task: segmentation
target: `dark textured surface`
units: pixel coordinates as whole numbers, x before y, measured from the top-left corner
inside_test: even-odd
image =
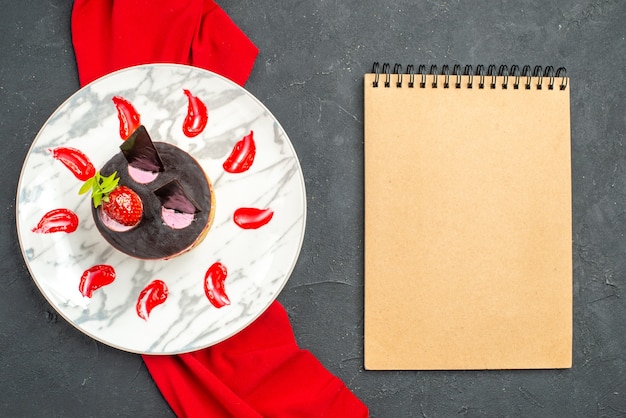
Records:
[[[343,381],[368,405],[373,417],[522,416],[626,417],[626,304],[622,293],[626,287],[626,153],[624,147],[626,115],[626,3],[619,1],[501,1],[497,2],[349,0],[341,1],[223,1],[219,3],[261,50],[247,87],[274,113],[289,135],[301,160],[308,194],[308,224],[303,249],[293,275],[279,297],[289,313],[297,340]],[[373,60],[417,64],[517,64],[565,66],[571,78],[574,282],[574,365],[570,370],[439,372],[365,372],[362,365],[363,233],[363,133],[362,74],[370,70]],[[0,127],[3,155],[0,298],[0,416],[173,416],[139,357],[93,342],[56,315],[29,277],[15,235],[15,192],[21,165],[35,134],[55,108],[79,87],[70,35],[70,0],[28,1],[0,0]]]

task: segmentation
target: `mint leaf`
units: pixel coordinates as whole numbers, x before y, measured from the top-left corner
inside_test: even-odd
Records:
[[[118,185],[120,179],[117,175],[117,172],[113,172],[111,175],[104,177],[98,170],[93,177],[84,182],[79,191],[79,194],[83,194],[91,189],[92,199],[95,208],[97,208],[103,201],[108,202],[108,196]]]
[[[79,195],[85,194],[88,191],[93,188],[94,181],[94,177],[91,177],[91,178],[85,181],[79,190]]]
[[[101,195],[97,194],[98,195],[94,195],[93,198],[94,207],[96,208],[100,205],[102,197]]]

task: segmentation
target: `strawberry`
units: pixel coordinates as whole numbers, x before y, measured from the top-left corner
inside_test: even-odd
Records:
[[[136,192],[126,186],[118,186],[108,195],[108,199],[104,199],[103,208],[104,212],[112,219],[123,225],[129,226],[133,226],[139,223],[142,217],[143,211],[142,201]]]
[[[119,223],[128,226],[133,226],[140,222],[143,212],[143,207],[141,199],[138,194],[127,186],[118,186],[119,178],[116,171],[107,177],[102,176],[100,172],[96,172],[94,176],[88,179],[79,190],[79,194],[83,194],[91,190],[93,203],[96,208],[102,204],[102,208],[109,217]]]

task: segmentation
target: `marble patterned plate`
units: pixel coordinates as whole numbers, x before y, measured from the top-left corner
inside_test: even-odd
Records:
[[[268,109],[243,88],[213,72],[182,65],[158,64],[133,67],[110,74],[82,88],[59,107],[44,125],[33,142],[23,166],[19,182],[16,207],[18,236],[25,261],[35,282],[45,297],[59,314],[84,333],[108,345],[134,353],[171,354],[187,352],[207,347],[234,335],[255,320],[275,299],[286,283],[298,258],[305,231],[306,205],[305,187],[299,162],[288,136]],[[98,169],[118,151],[121,143],[118,113],[112,100],[114,96],[122,97],[133,105],[154,141],[168,142],[188,152],[199,162],[213,183],[215,194],[215,220],[207,236],[197,248],[169,260],[148,261],[129,257],[110,246],[97,231],[91,213],[89,196],[77,194],[82,183],[51,151],[59,147],[79,149]],[[225,172],[223,165],[238,141],[252,130],[257,153],[248,171],[238,173]],[[79,222],[75,232],[32,232],[45,214],[60,207],[75,213]],[[217,261],[228,269],[223,288],[231,304],[216,308],[209,299],[204,288],[206,271]],[[205,129],[195,137],[186,136],[182,128],[188,109],[187,89],[207,106],[209,117]],[[79,290],[82,274],[96,265],[110,265],[115,271],[114,281],[95,290],[90,298]],[[271,220],[260,227],[245,229],[234,223],[233,214],[237,208],[269,208],[273,213]],[[167,284],[167,299],[154,303],[149,315],[138,313],[142,291],[155,279]]]

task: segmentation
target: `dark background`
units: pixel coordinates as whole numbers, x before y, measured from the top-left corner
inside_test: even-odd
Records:
[[[626,417],[626,236],[626,166],[625,133],[626,3],[621,1],[500,1],[482,2],[406,0],[282,1],[220,0],[220,4],[261,50],[246,87],[274,113],[289,135],[300,158],[307,187],[308,215],[306,236],[298,264],[279,298],[289,312],[296,338],[368,405],[373,417],[505,416]],[[363,76],[375,61],[418,65],[517,64],[565,66],[571,79],[574,303],[573,368],[566,370],[435,372],[408,371],[374,372],[363,370]],[[56,107],[79,88],[70,34],[71,0],[8,1],[0,0],[0,143],[2,156],[0,274],[0,416],[173,416],[138,355],[125,353],[93,341],[58,316],[42,296],[26,269],[16,237],[14,196],[22,163],[37,132]]]

